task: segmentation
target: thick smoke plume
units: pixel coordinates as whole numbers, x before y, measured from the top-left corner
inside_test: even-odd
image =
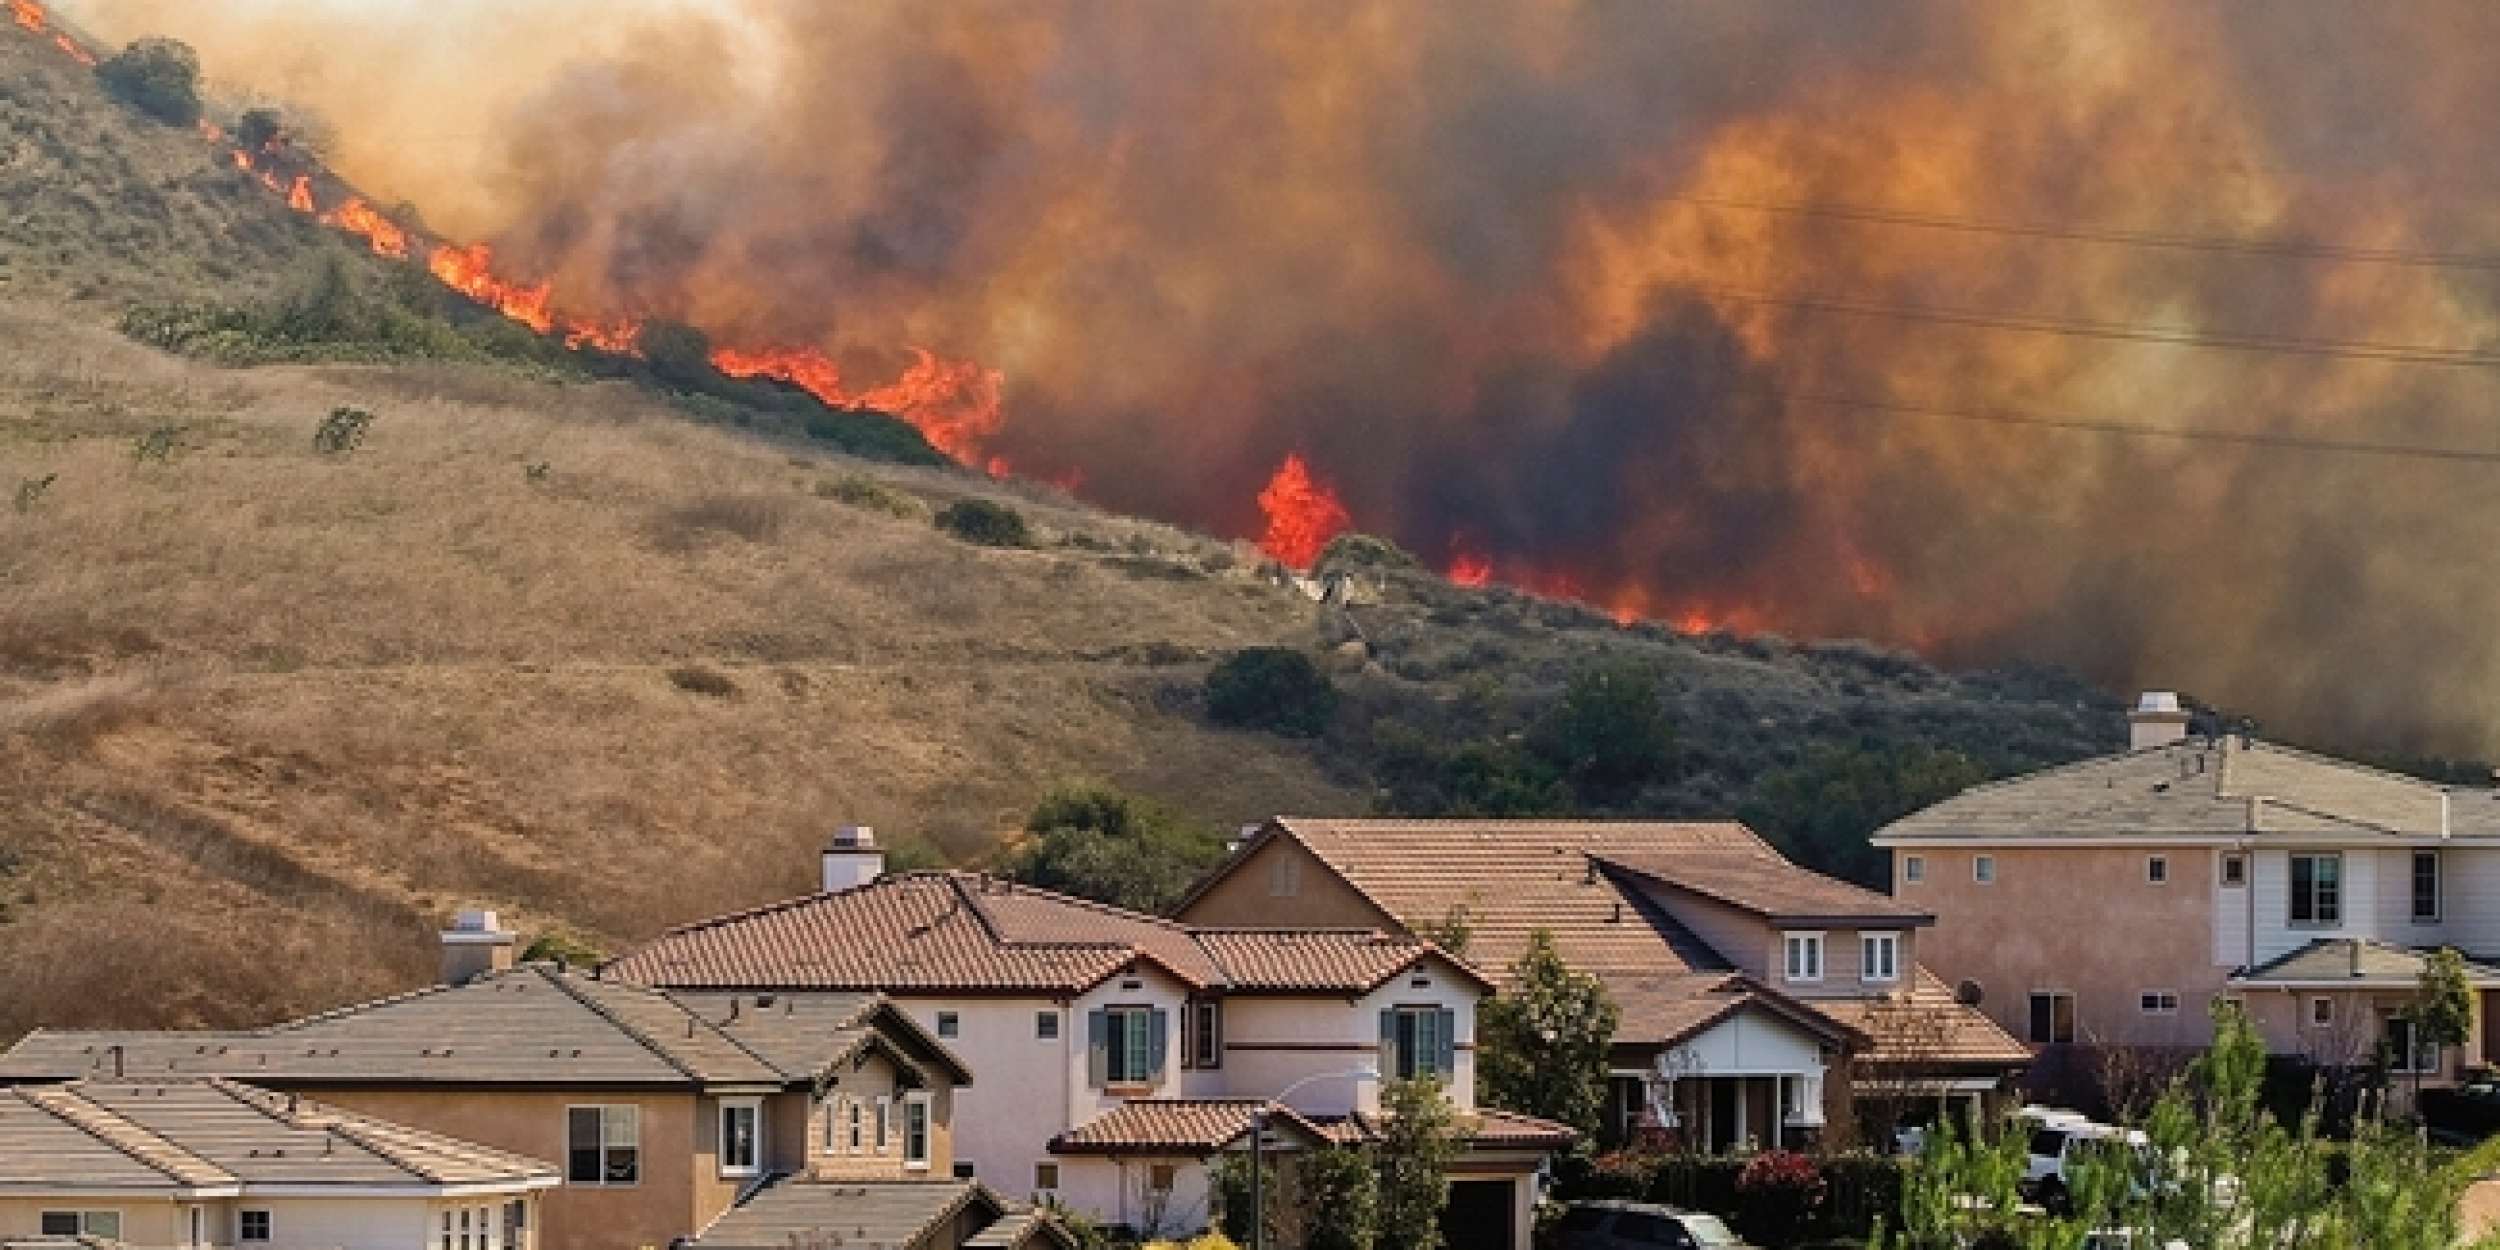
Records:
[[[2022,655],[2074,664],[2112,683],[2176,684],[2300,733],[2458,751],[2500,748],[2500,581],[2486,552],[2500,516],[2500,464],[2317,449],[2316,442],[2496,450],[2494,364],[2375,358],[2339,343],[2480,350],[2494,339],[2495,268],[2422,255],[2500,256],[2489,117],[2500,116],[2500,8],[2478,0],[2358,6],[2339,0],[2118,0],[2090,5],[1310,0],[844,0],[446,0],[425,4],[91,0],[73,8],[106,34],[169,33],[200,45],[213,73],[313,106],[336,125],[342,172],[557,284],[566,306],[690,319],[732,345],[815,344],[871,374],[916,344],[1004,371],[1010,415],[991,450],[1105,503],[1255,536],[1261,486],[1290,452],[1339,489],[1356,523],[1441,561],[1674,621],[1896,641],[1951,661]],[[2263,438],[2235,442],[1973,419],[1999,413]],[[2344,250],[2198,246],[2210,239],[2331,242]],[[1958,321],[1898,317],[1902,308],[1974,312]]]

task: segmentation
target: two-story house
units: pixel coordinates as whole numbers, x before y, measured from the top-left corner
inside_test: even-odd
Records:
[[[954,1180],[953,1101],[972,1080],[965,1062],[891,1002],[871,993],[759,994],[661,991],[545,964],[494,967],[511,942],[482,912],[445,935],[449,984],[244,1033],[36,1031],[0,1057],[0,1083],[228,1078],[528,1158],[548,1160],[562,1183],[538,1197],[535,1246],[553,1250],[665,1245],[700,1233],[739,1207],[802,1208],[846,1195],[863,1206],[916,1208],[936,1224],[987,1226],[1011,1213],[1011,1204]],[[511,1250],[481,1227],[476,1241],[445,1242],[477,1250]],[[1039,1228],[1037,1244],[1055,1244],[1056,1228]]]
[[[1278,818],[1264,825],[1174,910],[1188,924],[1281,923],[1377,926],[1391,932],[1465,933],[1465,957],[1499,982],[1538,929],[1549,933],[1567,964],[1600,977],[1623,1014],[1615,1045],[1608,1134],[1619,1139],[1649,1128],[1700,1150],[1799,1144],[1824,1136],[1835,1115],[1891,1121],[1912,1101],[1986,1097],[2028,1059],[2024,1049],[1921,970],[1919,945],[1933,918],[1920,908],[1793,866],[1748,829],[1733,823]]]
[[[1474,1101],[1474,1014],[1489,983],[1427,942],[1362,926],[1190,926],[967,872],[880,874],[871,839],[849,831],[827,854],[824,892],[675,929],[607,964],[606,976],[681,993],[875,991],[891,999],[983,1076],[955,1098],[955,1163],[965,1173],[1143,1233],[1188,1232],[1210,1222],[1209,1160],[1242,1147],[1261,1113],[1288,1150],[1378,1117],[1383,1080],[1429,1074],[1441,1077],[1472,1138],[1458,1197],[1469,1224],[1460,1244],[1525,1246],[1537,1162],[1571,1136],[1557,1126],[1477,1110]]]
[[[1896,897],[1939,918],[1923,955],[1946,975],[1983,987],[1985,1009],[2012,1032],[2043,1048],[2073,1043],[2188,1051],[2211,1041],[2210,1006],[2218,996],[2241,1000],[2275,1052],[2337,1066],[2368,1059],[2384,1044],[2399,1070],[2448,1068],[2443,1057],[2417,1053],[2401,1010],[2414,997],[2425,950],[2499,951],[2500,803],[2492,791],[2438,785],[2237,735],[2193,735],[2175,695],[2147,693],[2131,716],[2132,749],[1969,790],[1885,827],[1874,841],[1892,851]],[[2476,962],[2468,970],[2485,1008],[2500,985],[2500,971]],[[2499,1052],[2488,1009],[2468,1059]]]

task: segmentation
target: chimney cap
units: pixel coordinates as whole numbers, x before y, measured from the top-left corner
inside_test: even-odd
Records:
[[[2182,716],[2186,714],[2177,694],[2171,691],[2146,691],[2142,693],[2132,714],[2138,716]]]
[[[837,850],[866,849],[874,848],[876,844],[873,828],[868,825],[838,827],[833,833],[829,848]]]

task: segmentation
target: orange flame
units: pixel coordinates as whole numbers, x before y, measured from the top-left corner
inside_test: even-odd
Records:
[[[982,456],[982,447],[1003,425],[1003,374],[971,362],[944,360],[926,349],[914,347],[915,363],[896,382],[852,393],[842,382],[839,366],[818,348],[744,350],[725,348],[715,351],[711,362],[725,375],[736,378],[763,377],[795,385],[834,409],[883,411],[912,424],[933,447],[963,465],[1004,476],[1005,460]]]
[[[1474,554],[1462,553],[1453,558],[1445,574],[1452,584],[1466,588],[1482,588],[1490,584],[1494,568],[1488,559]]]
[[[17,24],[30,31],[41,32],[47,29],[46,12],[42,5],[34,0],[8,0],[14,18]]]
[[[491,247],[482,243],[463,248],[445,245],[436,249],[429,260],[429,269],[437,279],[476,302],[543,334],[551,333],[556,322],[548,307],[552,294],[552,283],[527,288],[498,278],[493,272]]]
[[[321,218],[324,223],[365,238],[375,255],[393,259],[404,259],[408,254],[408,239],[405,231],[374,210],[361,198],[351,198],[332,213]]]
[[[1330,540],[1350,526],[1351,516],[1333,489],[1315,481],[1299,453],[1290,453],[1257,499],[1268,521],[1259,546],[1269,556],[1293,568],[1308,569],[1318,558]]]
[[[299,213],[310,215],[316,212],[309,176],[298,175],[295,179],[288,193],[288,203],[290,208]]]

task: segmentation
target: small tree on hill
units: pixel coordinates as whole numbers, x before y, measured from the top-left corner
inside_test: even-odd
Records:
[[[1387,1083],[1381,1095],[1386,1121],[1375,1154],[1380,1176],[1379,1244],[1409,1250],[1440,1250],[1443,1242],[1438,1220],[1449,1198],[1449,1170],[1460,1150],[1452,1107],[1439,1080],[1429,1076]]]
[[[1604,1107],[1609,1049],[1621,1016],[1598,977],[1569,967],[1557,950],[1550,932],[1540,928],[1531,933],[1527,947],[1512,966],[1512,985],[1480,1007],[1478,1030],[1480,1093],[1490,1105],[1567,1124],[1588,1136],[1597,1132]]]
[[[97,78],[108,91],[157,120],[183,128],[195,125],[202,116],[199,57],[189,45],[173,39],[152,37],[137,40],[96,67]]]
[[[965,541],[980,545],[1003,548],[1026,548],[1034,545],[1030,530],[1023,516],[1011,507],[982,498],[965,498],[950,505],[936,514],[934,521],[937,527]]]
[[[1011,879],[1142,912],[1157,913],[1177,900],[1193,881],[1223,856],[1223,839],[1216,833],[1191,827],[1180,815],[1153,801],[1095,782],[1057,787],[1043,797],[1024,822],[1028,838],[1001,867]]]
[[[1559,770],[1582,803],[1610,807],[1635,798],[1643,788],[1668,776],[1676,740],[1664,710],[1658,673],[1646,664],[1619,660],[1581,674],[1527,731],[1527,749]]]
[[[1253,646],[1231,655],[1210,670],[1205,687],[1208,711],[1213,721],[1228,726],[1266,730],[1290,736],[1315,737],[1326,731],[1335,714],[1340,697],[1331,680],[1307,654],[1288,648]]]

